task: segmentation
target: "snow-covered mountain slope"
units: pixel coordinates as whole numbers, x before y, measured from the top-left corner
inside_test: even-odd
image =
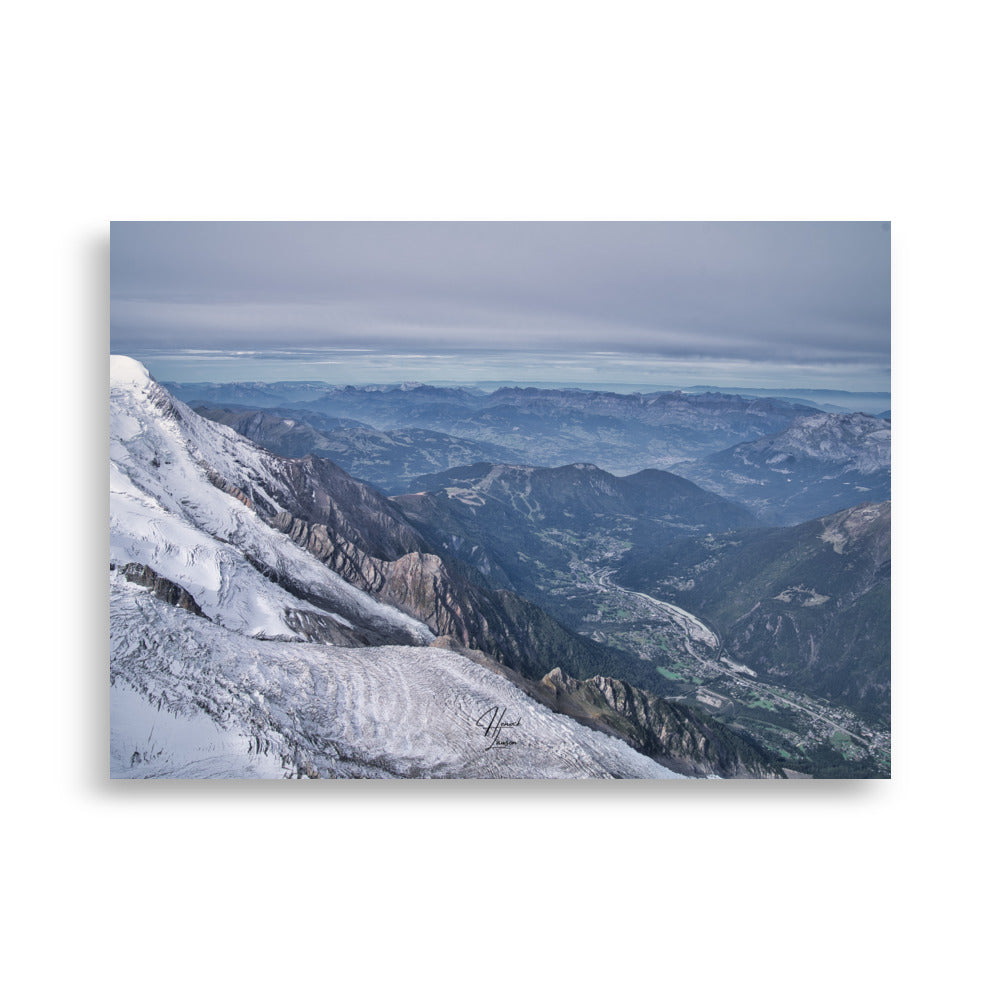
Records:
[[[890,498],[891,421],[858,413],[844,414],[815,414],[797,418],[783,432],[740,444],[698,461],[674,466],[672,471],[691,479],[704,488],[750,507],[765,523],[782,524],[797,523],[856,505],[860,501],[879,502]]]
[[[283,461],[255,447],[228,428],[199,417],[154,382],[142,366],[129,358],[112,357],[110,426],[111,562],[142,564],[187,590],[210,619],[245,634],[292,639],[301,633],[301,620],[320,616],[330,632],[341,630],[350,644],[385,642],[426,644],[434,638],[428,627],[358,590],[261,519],[247,500],[281,512],[281,496],[287,487],[281,478]],[[275,580],[294,580],[297,597]],[[247,492],[227,492],[223,486],[240,483]]]
[[[440,649],[386,646],[358,650],[250,638],[157,599],[146,590],[111,573],[112,698],[111,769],[113,777],[158,778],[282,777],[513,778],[681,778],[614,738],[586,728],[531,699],[503,677],[458,654]]]
[[[747,456],[766,455],[765,462],[780,463],[784,456],[840,464],[845,470],[867,474],[887,470],[891,460],[891,426],[888,420],[857,413],[844,414],[822,414],[799,417],[783,432],[749,444],[736,446],[738,453]]]

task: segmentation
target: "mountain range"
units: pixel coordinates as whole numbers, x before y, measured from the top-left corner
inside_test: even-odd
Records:
[[[689,394],[681,391],[625,394],[597,391],[503,387],[489,393],[462,388],[419,385],[360,387],[334,387],[317,383],[184,383],[165,386],[178,398],[197,406],[219,407],[244,406],[266,410],[295,408],[309,414],[360,421],[384,432],[419,428],[507,450],[521,463],[536,466],[558,466],[580,462],[591,463],[618,475],[699,458],[739,443],[783,430],[794,417],[820,412],[809,405],[719,393]]]

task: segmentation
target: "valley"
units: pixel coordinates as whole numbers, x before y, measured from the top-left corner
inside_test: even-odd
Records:
[[[747,733],[792,769],[811,769],[814,756],[824,760],[823,767],[857,776],[887,776],[891,743],[888,727],[874,724],[824,698],[808,696],[763,678],[727,653],[717,629],[682,607],[621,585],[615,579],[616,570],[628,546],[613,535],[579,534],[551,529],[545,532],[546,546],[559,549],[565,556],[565,566],[535,567],[545,575],[551,600],[545,606],[578,632],[600,643],[632,654],[637,662],[626,679],[658,695],[703,709],[716,719]]]

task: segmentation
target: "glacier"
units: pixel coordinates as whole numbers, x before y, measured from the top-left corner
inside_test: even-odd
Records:
[[[618,740],[588,729],[534,701],[505,678],[456,653],[436,648],[387,646],[347,649],[310,643],[270,641],[244,636],[158,600],[142,587],[111,576],[112,683],[111,774],[121,778],[323,777],[384,778],[681,778]],[[510,745],[494,746],[479,721],[492,708],[506,709]]]

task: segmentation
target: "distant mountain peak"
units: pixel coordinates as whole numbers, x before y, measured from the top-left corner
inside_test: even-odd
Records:
[[[889,468],[891,456],[891,424],[886,420],[861,413],[834,414],[826,413],[797,417],[784,432],[762,440],[774,447],[798,457],[814,458],[830,462],[845,462],[848,468],[868,472]]]
[[[738,444],[699,461],[674,465],[674,471],[727,498],[747,504],[768,522],[790,524],[854,506],[859,500],[880,501],[889,499],[891,455],[891,421],[859,412],[849,413],[814,413],[797,416],[783,431]]]

